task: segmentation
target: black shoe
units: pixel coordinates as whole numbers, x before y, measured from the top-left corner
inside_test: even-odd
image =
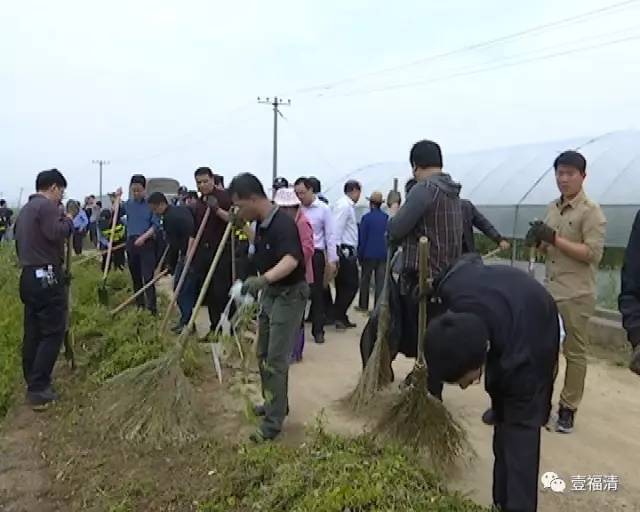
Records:
[[[319,335],[315,335],[314,338],[316,344],[324,344],[325,342],[324,334],[317,334]]]
[[[171,332],[172,332],[175,334],[180,334],[185,326],[183,324],[179,323],[178,323],[171,328]]]
[[[338,321],[336,321],[335,326],[336,330],[341,331],[346,331],[347,327],[347,326],[344,322]]]
[[[560,406],[558,414],[558,417],[555,428],[556,432],[568,434],[573,432],[574,426],[575,416],[575,412],[565,407]]]
[[[496,422],[495,414],[492,408],[489,408],[483,413],[482,418],[482,422],[486,425],[491,426],[495,426]]]
[[[52,403],[60,399],[57,393],[50,386],[48,388],[42,391],[37,392],[29,391],[27,393],[27,402],[31,405],[32,409],[37,411],[44,410]]]
[[[347,328],[350,329],[358,327],[356,326],[358,325],[352,322],[347,318],[345,322],[344,322]]]

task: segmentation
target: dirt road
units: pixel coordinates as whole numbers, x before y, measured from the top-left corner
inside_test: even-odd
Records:
[[[540,511],[546,511],[640,511],[640,479],[636,473],[640,470],[640,379],[627,370],[601,361],[594,361],[589,368],[584,401],[578,416],[576,429],[572,435],[564,435],[543,431],[541,472],[554,471],[567,483],[567,490],[560,495],[544,489],[540,494]],[[366,318],[354,313],[351,318],[359,324],[359,328],[340,334],[328,327],[325,345],[307,343],[303,362],[292,366],[290,375],[291,413],[286,425],[286,436],[291,442],[301,438],[305,423],[324,410],[330,428],[343,433],[356,433],[364,427],[364,420],[351,416],[337,401],[347,395],[356,384],[360,372],[359,335]],[[473,465],[448,484],[460,489],[482,504],[490,505],[493,457],[491,449],[492,429],[482,424],[480,418],[490,402],[481,385],[464,391],[450,385],[445,390],[445,402],[452,412],[464,420],[478,457]],[[613,475],[619,478],[618,491],[573,491],[572,476],[584,476]],[[413,362],[401,357],[394,364],[396,376],[403,377],[411,368]],[[561,371],[557,382],[561,383],[564,375]],[[560,390],[557,383],[556,397]]]

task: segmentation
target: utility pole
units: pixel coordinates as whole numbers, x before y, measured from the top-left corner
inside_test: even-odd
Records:
[[[105,165],[109,165],[110,163],[109,161],[103,160],[93,160],[92,163],[94,164],[98,164],[99,166],[99,199],[97,200],[102,200],[103,190],[103,166]]]
[[[278,145],[277,141],[278,127],[278,115],[282,115],[279,110],[280,106],[291,106],[291,99],[285,100],[277,97],[271,98],[270,97],[264,98],[258,97],[258,103],[263,104],[270,104],[273,108],[274,117],[273,140],[273,161],[272,182],[277,176],[277,159]]]

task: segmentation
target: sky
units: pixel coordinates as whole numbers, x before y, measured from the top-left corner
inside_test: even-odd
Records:
[[[193,170],[206,164],[230,180],[237,172],[252,171],[268,185],[271,181],[273,116],[271,107],[257,102],[257,96],[291,99],[279,119],[279,174],[292,179],[307,175],[318,175],[325,188],[340,185],[351,170],[377,162],[406,162],[411,144],[424,137],[440,142],[446,154],[637,128],[640,111],[638,52],[640,48],[640,1],[602,0],[539,0],[532,2],[452,0],[445,2],[361,0],[312,2],[307,0],[165,1],[22,0],[4,3],[0,26],[0,194],[13,204],[33,191],[36,172],[56,166],[69,181],[67,196],[79,199],[98,190],[98,170],[93,159],[109,160],[104,169],[104,191],[126,186],[132,173],[174,178],[194,189]],[[615,8],[488,45],[478,44],[618,4]],[[400,177],[409,175],[408,165],[398,171]]]

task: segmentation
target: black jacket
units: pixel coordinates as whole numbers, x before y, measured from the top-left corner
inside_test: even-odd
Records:
[[[625,252],[623,266],[621,272],[621,291],[618,302],[620,311],[622,315],[622,321],[629,340],[634,348],[640,343],[640,210],[636,215],[632,228],[629,240]]]
[[[551,407],[551,398],[557,363],[560,336],[557,307],[552,297],[541,284],[519,269],[502,265],[484,265],[479,255],[464,255],[435,285],[437,294],[451,311],[474,313],[484,320],[490,337],[485,372],[485,387],[492,400],[492,406],[499,421],[537,426],[546,425]]]
[[[500,243],[503,239],[501,235],[491,223],[475,206],[471,201],[465,199],[461,199],[462,212],[463,218],[463,253],[476,252],[474,237],[474,227],[481,231],[483,234],[496,243]]]
[[[162,223],[166,236],[169,247],[166,260],[167,267],[173,274],[177,262],[179,258],[185,258],[188,246],[189,238],[194,236],[194,230],[195,221],[191,210],[184,206],[177,206],[169,205],[166,210],[163,216]]]

